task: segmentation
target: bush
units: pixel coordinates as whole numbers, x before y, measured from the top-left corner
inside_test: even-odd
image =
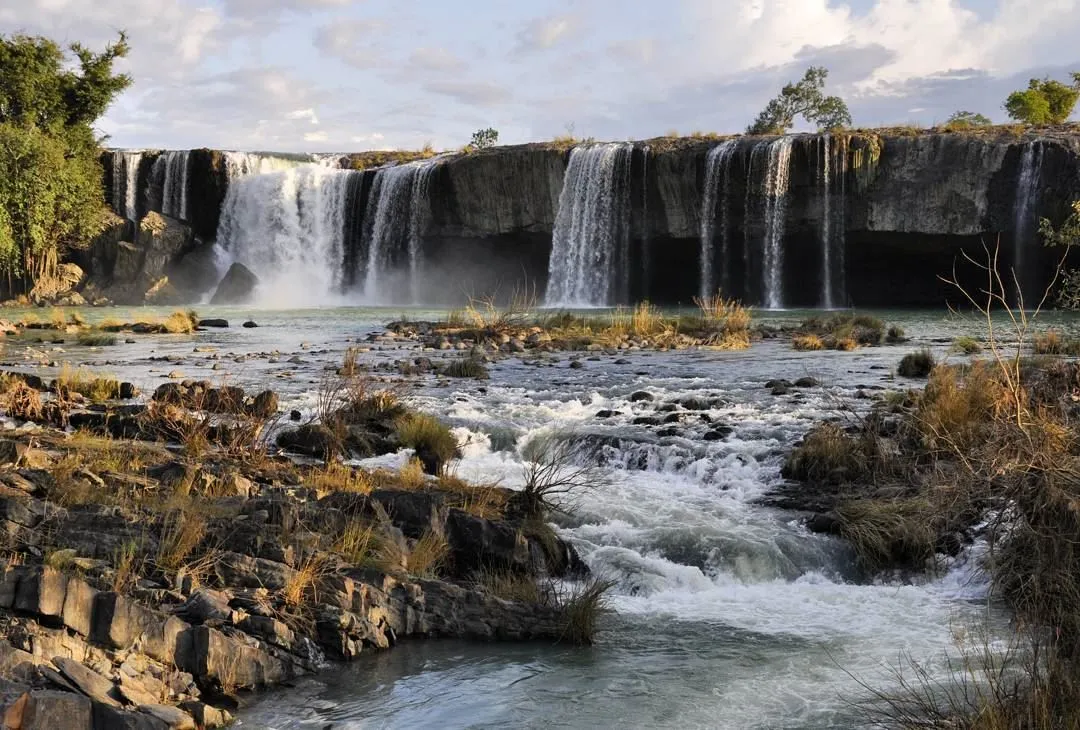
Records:
[[[814,334],[808,334],[804,335],[794,335],[792,342],[793,348],[798,351],[819,351],[825,349],[825,345],[820,336]]]
[[[607,594],[615,585],[614,581],[592,578],[574,589],[560,601],[563,625],[560,640],[576,645],[591,645],[594,640],[597,620],[600,614],[607,611]]]
[[[814,483],[844,483],[863,477],[868,473],[869,451],[863,439],[849,434],[837,424],[827,423],[815,428],[808,433],[801,444],[790,454],[782,468],[782,474],[785,478]]]
[[[446,425],[433,416],[421,413],[410,413],[398,418],[395,423],[395,434],[401,446],[413,449],[417,457],[421,462],[426,473],[436,475],[441,474],[447,464],[460,455],[457,440]]]
[[[863,500],[842,505],[837,510],[840,520],[840,533],[852,546],[861,565],[871,571],[898,567],[923,569],[936,553],[939,536],[938,519],[939,512],[926,499],[898,499],[894,500]]]
[[[1033,337],[1032,342],[1034,353],[1042,355],[1065,355],[1076,356],[1080,355],[1080,339],[1072,338],[1063,336],[1059,330],[1051,329],[1044,333],[1036,333]]]
[[[936,360],[929,349],[923,348],[921,350],[905,355],[900,362],[897,370],[898,374],[904,377],[915,378],[924,378],[929,376],[936,364]]]
[[[83,332],[78,335],[77,344],[81,346],[92,347],[115,346],[117,343],[117,337],[108,334],[88,332]]]
[[[893,325],[887,330],[886,341],[890,344],[899,344],[907,341],[905,330],[901,326]]]
[[[482,362],[472,358],[463,358],[448,364],[441,370],[442,374],[448,377],[480,379],[487,379],[490,377],[487,369]]]
[[[953,343],[953,350],[968,355],[972,355],[981,353],[983,348],[980,342],[972,337],[963,336],[955,339]]]

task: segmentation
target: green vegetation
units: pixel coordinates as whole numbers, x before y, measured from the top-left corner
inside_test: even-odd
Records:
[[[485,129],[480,129],[474,132],[469,146],[473,149],[485,149],[493,147],[497,144],[499,135],[498,131],[493,128],[487,128]]]
[[[822,130],[850,127],[852,120],[847,104],[838,96],[824,96],[823,91],[828,72],[825,67],[810,67],[799,82],[785,85],[779,96],[770,101],[754,122],[747,130],[747,134],[784,134],[794,126],[796,117],[801,115],[806,121],[816,125]]]
[[[396,436],[401,445],[414,450],[426,473],[435,475],[442,474],[446,465],[459,456],[457,440],[446,425],[433,416],[421,413],[408,413],[396,419],[395,426]]]
[[[1080,72],[1072,72],[1073,84],[1067,84],[1047,78],[1030,80],[1028,89],[1011,93],[1003,105],[1010,117],[1023,123],[1033,125],[1062,124],[1070,117],[1080,96]]]
[[[1064,257],[1072,247],[1080,243],[1080,200],[1072,204],[1070,215],[1056,228],[1047,218],[1040,221],[1040,234],[1046,246],[1064,249],[1062,264],[1059,268],[1059,275],[1055,295],[1055,302],[1059,308],[1073,310],[1080,309],[1080,269],[1064,267]]]
[[[119,94],[132,83],[129,76],[112,72],[114,62],[128,54],[127,38],[123,33],[99,55],[77,43],[69,46],[70,57],[51,39],[18,35],[0,38],[0,272],[4,277],[3,287],[8,297],[29,291],[40,281],[58,277],[62,256],[70,250],[86,248],[101,230],[107,213],[103,197],[99,150],[92,126]]]
[[[975,338],[967,336],[962,336],[957,338],[953,342],[952,349],[957,352],[969,355],[978,354],[982,352],[983,348],[982,344]]]
[[[945,128],[950,131],[956,131],[968,129],[975,127],[986,127],[992,125],[992,121],[987,117],[981,114],[968,111],[957,111],[950,116],[946,122]]]
[[[471,358],[464,358],[453,361],[441,370],[442,374],[448,377],[480,379],[489,379],[489,374],[483,363],[478,360]]]

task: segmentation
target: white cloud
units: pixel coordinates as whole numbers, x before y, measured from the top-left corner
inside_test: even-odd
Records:
[[[466,64],[460,57],[441,47],[425,47],[415,49],[410,55],[407,62],[408,69],[419,72],[448,72],[464,70]]]
[[[380,65],[383,59],[377,41],[385,26],[380,20],[354,20],[327,24],[316,30],[315,45],[326,53],[348,64],[358,68],[370,68]]]
[[[479,106],[492,106],[508,101],[511,96],[509,90],[502,86],[489,82],[457,81],[433,81],[424,85],[424,89],[432,93],[448,96],[464,104]]]
[[[313,125],[318,125],[319,121],[314,109],[310,108],[305,109],[298,109],[288,113],[285,119],[294,120],[307,120]]]
[[[517,35],[517,41],[516,52],[521,53],[550,49],[570,36],[578,29],[577,19],[573,16],[553,16],[536,18],[527,23]]]

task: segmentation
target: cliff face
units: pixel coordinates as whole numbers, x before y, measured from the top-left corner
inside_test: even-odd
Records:
[[[861,133],[725,140],[666,139],[635,143],[626,168],[609,173],[626,177],[625,198],[618,201],[619,230],[628,230],[629,298],[684,303],[703,286],[703,245],[711,251],[713,276],[728,292],[751,302],[781,301],[784,306],[864,304],[939,304],[945,293],[938,279],[964,251],[982,256],[982,242],[1002,244],[1002,258],[1024,268],[1023,278],[1037,284],[1049,264],[1036,235],[1038,217],[1060,218],[1080,189],[1080,133],[1053,129],[1020,137],[992,130],[975,133]],[[416,234],[429,266],[468,281],[474,292],[522,274],[542,291],[571,152],[546,145],[523,145],[439,157],[421,192],[425,213]],[[198,239],[213,241],[230,179],[222,152],[194,149],[186,165],[187,221]],[[379,172],[367,171],[351,187],[346,206],[346,270],[365,258],[371,234],[369,193]],[[138,215],[161,205],[163,195],[154,189],[154,153],[145,153],[139,164],[135,199]],[[108,154],[105,163],[110,201],[124,192],[114,178],[129,169]],[[590,240],[603,232],[585,228],[574,233]],[[573,193],[587,185],[577,180]]]

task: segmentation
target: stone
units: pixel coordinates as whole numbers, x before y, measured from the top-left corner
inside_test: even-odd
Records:
[[[235,262],[230,268],[219,284],[210,302],[211,305],[244,304],[250,302],[259,283],[258,277],[241,263]]]
[[[85,696],[69,692],[50,690],[34,690],[23,695],[12,705],[8,707],[3,719],[4,727],[13,730],[93,730],[91,701]]]
[[[198,626],[191,629],[192,647],[190,664],[178,665],[182,669],[189,671],[202,680],[228,684],[237,688],[258,688],[290,679],[296,674],[293,667],[254,646],[248,645],[217,630],[204,626]]]
[[[471,515],[460,510],[452,509],[447,516],[445,528],[455,575],[464,576],[483,570],[499,571],[503,570],[518,571],[531,569],[531,563],[528,542],[518,530],[504,522],[496,522]]]
[[[166,722],[152,715],[135,711],[127,711],[114,708],[101,704],[94,704],[93,709],[93,730],[167,730],[168,726]]]
[[[89,637],[92,629],[92,615],[93,607],[98,591],[84,581],[78,578],[72,577],[68,579],[66,593],[62,611],[63,624],[85,637]]]
[[[167,267],[192,246],[193,236],[191,229],[185,224],[156,212],[150,212],[143,217],[138,226],[137,243],[143,253],[139,282],[144,291],[153,283],[165,276]]]
[[[801,377],[793,383],[793,387],[800,388],[809,388],[819,386],[819,381],[812,377]]]
[[[296,578],[296,571],[288,566],[278,562],[249,556],[234,552],[223,552],[215,565],[215,571],[223,584],[230,587],[263,588],[270,590],[280,590]]]
[[[278,394],[271,390],[266,390],[257,394],[247,408],[248,415],[258,418],[267,419],[276,415],[280,407]]]
[[[52,658],[53,664],[57,667],[63,676],[69,681],[81,692],[94,701],[114,707],[120,707],[121,703],[113,697],[115,690],[113,682],[71,658],[62,656]]]
[[[198,701],[190,700],[179,703],[179,707],[192,716],[197,724],[209,730],[224,727],[232,722],[232,716],[226,711]]]
[[[243,328],[257,328],[259,325],[255,322],[251,320],[247,320],[242,325]]]
[[[203,328],[229,328],[229,323],[227,320],[218,318],[210,318],[208,319],[200,319],[198,323],[198,327]]]
[[[200,588],[192,594],[180,608],[178,614],[192,623],[201,624],[210,621],[231,621],[234,612],[229,605],[229,596],[225,593],[207,588]]]
[[[638,391],[631,394],[630,399],[631,402],[647,402],[655,400],[655,396],[649,392],[643,391]]]
[[[179,708],[166,705],[156,704],[139,706],[139,711],[161,720],[169,730],[197,730],[196,724],[193,718],[188,714]]]
[[[22,577],[19,582],[14,607],[18,610],[50,617],[62,617],[68,582],[68,575],[47,566],[32,571]]]

